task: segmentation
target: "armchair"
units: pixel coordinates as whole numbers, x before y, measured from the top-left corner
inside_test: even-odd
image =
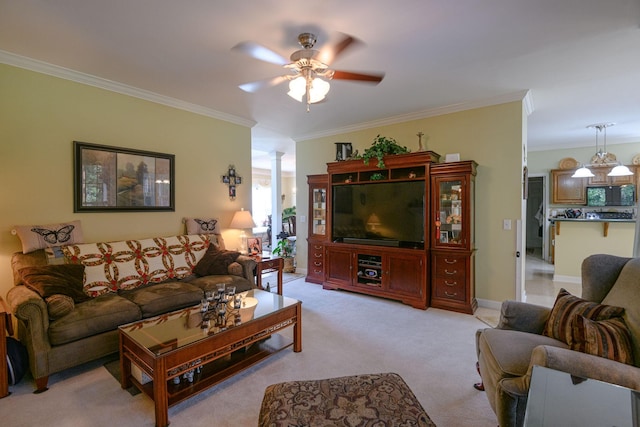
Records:
[[[523,426],[528,392],[533,366],[537,365],[565,372],[580,377],[590,378],[619,385],[640,391],[640,258],[627,258],[601,254],[588,257],[582,262],[582,299],[593,302],[625,308],[623,318],[630,333],[633,356],[633,366],[605,358],[573,350],[564,342],[542,334],[552,309],[522,302],[506,301],[502,304],[498,327],[478,330],[476,334],[477,365],[482,381],[475,388],[485,391],[490,404],[497,416],[499,427]]]

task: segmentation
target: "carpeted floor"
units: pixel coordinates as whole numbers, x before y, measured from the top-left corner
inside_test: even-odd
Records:
[[[476,391],[472,386],[478,379],[475,369],[475,331],[487,325],[473,316],[436,309],[418,310],[394,301],[341,291],[326,291],[320,286],[297,279],[284,284],[284,295],[301,300],[303,312],[303,351],[299,353],[286,349],[224,382],[169,409],[169,418],[172,427],[242,427],[256,426],[265,389],[270,385],[290,381],[312,380],[384,372],[395,372],[403,378],[433,422],[440,427],[454,426],[495,427],[496,419],[484,393]],[[119,382],[102,366],[109,360],[103,359],[51,375],[47,393],[33,394],[33,381],[28,375],[19,385],[10,387],[11,395],[0,400],[0,410],[2,427],[26,427],[36,425],[75,427],[128,426],[154,426],[154,408],[152,400],[142,393],[133,396],[121,388]],[[283,333],[291,334],[290,328]]]

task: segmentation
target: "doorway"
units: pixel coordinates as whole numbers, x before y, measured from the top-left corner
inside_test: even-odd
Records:
[[[545,180],[545,176],[536,176],[528,178],[528,194],[526,220],[526,251],[527,257],[546,260],[546,247],[545,243],[546,227],[545,220],[546,222]]]

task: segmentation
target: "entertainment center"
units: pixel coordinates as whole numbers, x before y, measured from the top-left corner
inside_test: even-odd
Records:
[[[469,313],[473,313],[477,306],[474,293],[474,258],[473,205],[476,165],[474,161],[438,163],[440,156],[430,150],[384,157],[385,169],[378,168],[373,161],[366,165],[361,159],[327,163],[327,175],[308,175],[309,195],[308,281],[322,284],[324,289],[343,289],[397,300],[417,308],[425,309],[429,306]]]

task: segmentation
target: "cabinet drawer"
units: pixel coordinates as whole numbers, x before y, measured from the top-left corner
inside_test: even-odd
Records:
[[[447,255],[437,255],[435,258],[434,268],[436,277],[447,278],[460,282],[464,282],[467,257],[459,257]]]
[[[436,276],[434,285],[435,291],[435,297],[439,298],[456,300],[457,301],[466,301],[466,282],[463,275],[461,279],[437,277]]]
[[[263,260],[260,262],[260,266],[262,270],[272,269],[276,269],[280,266],[280,262],[282,262],[278,259],[273,259],[271,260]]]

